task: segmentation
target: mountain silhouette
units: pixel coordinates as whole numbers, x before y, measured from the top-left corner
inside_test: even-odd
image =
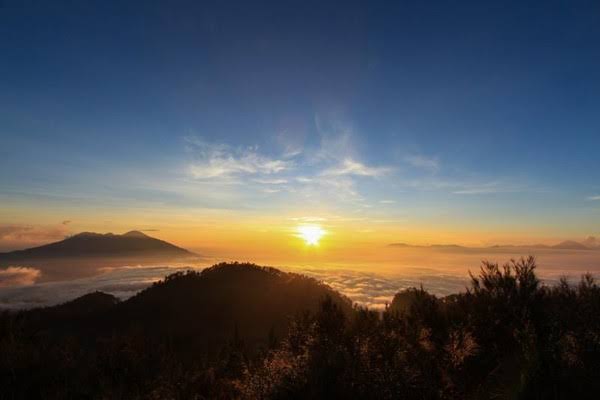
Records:
[[[13,260],[51,258],[86,257],[129,257],[141,255],[155,255],[186,256],[193,255],[193,253],[162,240],[150,237],[138,231],[131,231],[121,235],[109,233],[103,234],[88,232],[83,232],[60,241],[37,247],[6,253],[0,253],[0,260]]]
[[[519,249],[530,249],[534,250],[538,249],[542,250],[546,249],[565,250],[600,250],[600,241],[593,237],[589,237],[581,243],[573,240],[567,240],[554,245],[537,244],[517,245],[496,245],[481,247],[470,247],[453,244],[414,245],[400,242],[388,244],[388,247],[410,249],[427,249],[452,252],[478,252],[491,250],[492,251],[503,251]]]
[[[60,241],[32,248],[4,253],[0,253],[0,267],[6,267],[16,265],[34,267],[41,271],[41,282],[77,278],[94,275],[102,268],[113,267],[135,264],[163,263],[196,260],[199,256],[187,250],[162,240],[151,237],[139,231],[131,231],[123,234],[83,232]]]
[[[586,246],[590,248],[600,248],[600,239],[597,238],[593,236],[589,236],[589,237],[585,239],[582,243]]]
[[[550,247],[554,249],[571,250],[588,250],[592,249],[588,247],[582,243],[570,240],[568,240],[552,246]]]

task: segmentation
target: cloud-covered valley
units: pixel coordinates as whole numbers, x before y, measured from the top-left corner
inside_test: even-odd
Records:
[[[58,304],[94,291],[101,291],[110,293],[122,299],[130,297],[146,287],[172,273],[192,269],[202,269],[203,267],[156,265],[154,266],[127,266],[116,268],[108,268],[94,276],[76,279],[51,282],[34,283],[39,275],[38,269],[23,267],[12,267],[0,271],[0,309],[13,309],[28,308]],[[303,266],[290,268],[286,267],[280,269],[306,275],[322,281],[350,298],[354,302],[361,305],[379,309],[390,303],[395,293],[405,288],[422,286],[431,293],[441,296],[464,291],[469,283],[468,269],[446,270],[427,267],[399,268],[394,272],[378,273],[372,272],[366,267],[349,268]],[[566,275],[575,282],[585,270],[575,269],[568,273],[563,270],[555,270],[549,263],[548,268],[541,268],[538,273],[545,283],[554,283],[561,275]],[[586,269],[597,275],[596,269]]]
[[[109,269],[96,276],[71,280],[34,284],[37,270],[30,268],[12,268],[0,272],[0,308],[27,308],[58,304],[94,291],[101,291],[110,293],[122,299],[127,298],[169,274],[194,268],[187,267],[157,266],[128,266],[126,267]],[[404,288],[423,286],[436,295],[445,295],[465,289],[466,277],[430,273],[398,276],[389,276],[359,271],[347,270],[312,268],[294,268],[288,270],[309,276],[324,282],[347,296],[356,303],[375,308],[381,308],[391,301],[395,293]],[[10,283],[2,286],[2,282]],[[10,281],[3,281],[6,277]]]

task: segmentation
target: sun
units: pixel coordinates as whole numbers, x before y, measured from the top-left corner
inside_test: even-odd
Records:
[[[326,232],[320,226],[316,225],[302,225],[297,227],[298,236],[304,240],[307,245],[314,246],[318,245],[319,241]]]

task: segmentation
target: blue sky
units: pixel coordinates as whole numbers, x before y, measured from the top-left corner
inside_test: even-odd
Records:
[[[595,1],[481,2],[284,2],[101,2],[3,2],[0,12],[0,200],[4,203],[0,223],[29,224],[46,210],[44,222],[81,219],[100,210],[124,214],[143,207],[164,210],[165,217],[176,210],[213,213],[225,210],[253,216],[303,216],[361,218],[372,222],[386,219],[448,232],[458,227],[471,231],[501,229],[520,235],[565,236],[596,234],[600,213],[600,5]]]

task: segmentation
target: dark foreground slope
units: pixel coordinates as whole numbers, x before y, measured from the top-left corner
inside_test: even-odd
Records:
[[[325,285],[311,278],[292,273],[286,273],[273,268],[244,264],[217,264],[199,273],[193,272],[173,274],[118,306],[107,315],[106,323],[122,329],[133,324],[155,334],[177,338],[176,346],[190,344],[197,350],[207,353],[216,352],[229,340],[236,330],[241,334],[250,350],[258,346],[267,344],[270,335],[283,336],[292,317],[307,312],[315,312],[324,298],[329,295],[347,313],[351,313],[351,302]]]
[[[296,317],[316,312],[324,299],[329,298],[348,316],[352,311],[351,302],[325,285],[311,278],[256,265],[234,263],[217,265],[199,272],[175,273],[122,303],[109,294],[97,292],[86,295],[62,305],[3,315],[0,322],[0,387],[12,389],[0,391],[0,398],[60,398],[85,396],[119,398],[125,390],[124,399],[142,393],[148,385],[154,385],[162,373],[172,373],[171,368],[188,368],[195,371],[198,365],[218,365],[232,357],[255,357],[287,334],[290,322]]]
[[[346,300],[328,288],[309,279],[271,269],[239,264],[216,266],[200,274],[174,275],[126,302],[115,304],[115,298],[97,292],[62,306],[0,317],[0,398],[223,399],[571,399],[599,398],[600,380],[600,289],[590,276],[584,276],[578,285],[570,286],[564,281],[554,287],[543,287],[535,276],[535,261],[531,257],[501,267],[486,262],[466,292],[439,299],[422,289],[410,289],[399,292],[384,313],[350,307]]]

